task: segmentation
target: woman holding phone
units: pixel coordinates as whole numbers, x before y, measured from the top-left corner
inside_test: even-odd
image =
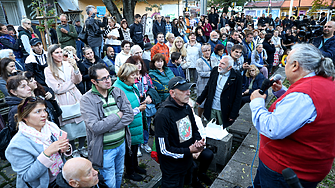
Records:
[[[48,115],[46,111],[46,104],[43,98],[37,97],[28,97],[18,105],[18,112],[16,116],[18,123],[18,132],[11,141],[5,152],[6,157],[11,164],[12,168],[17,174],[16,187],[24,188],[29,187],[38,187],[42,188],[55,187],[56,183],[55,181],[57,176],[65,162],[63,154],[70,155],[71,149],[67,138],[66,140],[66,133],[59,129],[57,125],[47,120]]]

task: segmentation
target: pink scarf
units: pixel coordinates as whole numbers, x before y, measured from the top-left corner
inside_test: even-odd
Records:
[[[45,125],[42,127],[41,132],[37,131],[36,129],[25,124],[23,121],[19,122],[19,132],[26,136],[36,143],[38,144],[42,144],[44,148],[44,150],[49,147],[52,142],[51,137],[52,133],[58,140],[59,138],[60,130],[57,125],[47,120]],[[54,163],[49,169],[53,176],[55,176],[60,172],[60,168],[63,166],[63,162],[58,152],[50,156],[50,161],[51,159]]]

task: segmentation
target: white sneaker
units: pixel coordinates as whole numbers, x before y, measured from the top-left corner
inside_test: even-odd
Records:
[[[83,147],[79,149],[79,153],[84,157],[87,158],[88,156],[88,152],[86,148],[84,147]]]
[[[137,157],[141,157],[142,155],[141,150],[140,152],[140,148],[138,148]]]
[[[79,151],[78,150],[74,150],[72,153],[72,157],[75,158],[81,157]]]
[[[152,150],[148,144],[141,144],[141,148],[145,150],[147,153],[151,153]]]

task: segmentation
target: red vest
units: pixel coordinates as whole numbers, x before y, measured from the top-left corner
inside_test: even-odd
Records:
[[[300,92],[309,95],[313,101],[317,112],[317,116],[314,122],[306,124],[295,132],[283,139],[276,140],[272,140],[261,134],[260,151],[259,156],[263,163],[271,169],[281,174],[283,169],[288,168],[292,168],[299,178],[311,182],[321,181],[329,172],[332,166],[335,155],[335,83],[329,79],[319,76],[314,76],[312,77],[302,78],[289,87],[286,93],[276,100],[269,109],[270,113],[274,111],[276,107],[276,103],[282,100],[287,94],[294,92]]]

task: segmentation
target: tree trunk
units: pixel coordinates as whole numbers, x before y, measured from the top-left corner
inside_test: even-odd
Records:
[[[102,1],[105,5],[107,9],[110,13],[111,15],[116,17],[117,21],[120,21],[122,17],[117,7],[114,3],[113,0],[102,0]]]
[[[123,13],[124,19],[125,17],[129,25],[131,25],[134,21],[134,12],[135,6],[137,1],[133,0],[123,0]]]

